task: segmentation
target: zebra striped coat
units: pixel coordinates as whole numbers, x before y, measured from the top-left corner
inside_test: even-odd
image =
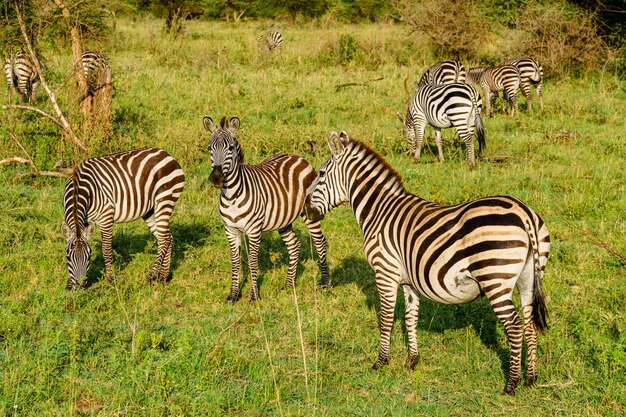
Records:
[[[100,89],[112,83],[112,74],[109,60],[107,56],[99,52],[91,51],[88,50],[83,52],[81,58],[81,62],[87,86],[87,95],[93,95]]]
[[[5,59],[5,72],[9,93],[13,88],[20,97],[22,101],[27,102],[33,101],[36,89],[40,81],[39,76],[36,71],[35,66],[30,57],[25,51],[21,50],[11,54]]]
[[[498,91],[504,91],[504,95],[510,101],[511,107],[511,116],[514,117],[518,107],[517,102],[517,91],[520,85],[520,73],[516,66],[510,65],[501,65],[503,66],[485,68],[481,67],[470,68],[466,78],[466,83],[473,83],[478,85],[483,89],[485,97],[486,112],[487,116],[491,116],[491,111],[492,99],[496,99]]]
[[[545,330],[547,313],[542,281],[550,246],[548,229],[540,217],[530,208],[515,198],[506,196],[488,197],[462,204],[447,206],[429,202],[407,192],[400,177],[381,156],[362,143],[350,140],[345,132],[332,132],[329,141],[332,157],[322,166],[307,203],[308,210],[318,219],[342,203],[348,202],[363,233],[365,254],[376,275],[376,285],[380,300],[380,351],[373,369],[378,369],[388,362],[390,337],[398,287],[403,287],[406,310],[405,319],[408,337],[408,361],[411,368],[416,365],[418,357],[416,331],[420,296],[442,303],[451,304],[466,303],[486,296],[505,329],[511,346],[510,374],[503,392],[512,394],[521,377],[522,342],[525,335],[528,349],[527,385],[533,384],[536,378],[535,362],[538,332]],[[515,285],[519,290],[524,322],[523,324],[511,299]]]
[[[465,83],[466,75],[466,67],[459,61],[443,61],[438,63],[437,63],[427,69],[420,79],[415,88],[418,88],[430,84]]]
[[[94,230],[96,224],[100,226],[102,237],[102,252],[105,263],[105,273],[108,279],[113,279],[112,262],[112,228],[114,223],[127,222],[143,218],[158,241],[158,254],[150,275],[150,280],[157,279],[166,280],[169,275],[173,240],[169,228],[169,221],[177,201],[183,190],[185,184],[183,171],[175,159],[164,151],[156,148],[143,148],[85,160],[75,170],[65,187],[64,200],[65,221],[62,226],[62,232],[67,240],[66,255],[69,273],[67,288],[72,289],[81,284],[89,269],[91,253],[88,241]]]
[[[247,235],[250,247],[249,259],[251,279],[250,301],[260,298],[257,282],[258,270],[258,256],[261,232],[277,230],[287,247],[289,254],[289,267],[285,286],[293,288],[300,251],[300,243],[292,228],[293,221],[299,216],[303,218],[312,237],[319,259],[322,276],[322,286],[327,286],[329,280],[326,259],[326,242],[318,221],[313,221],[303,213],[305,198],[316,176],[314,168],[302,158],[294,155],[280,155],[269,158],[257,165],[249,165],[244,162],[243,151],[235,137],[240,125],[239,119],[235,116],[228,121],[223,117],[218,128],[209,116],[205,116],[203,122],[205,129],[213,135],[210,144],[212,168],[210,180],[215,186],[221,189],[220,204],[220,213],[224,223],[231,253],[232,269],[232,282],[227,302],[235,302],[239,297],[241,235]]]
[[[479,94],[471,85],[460,83],[438,85],[429,84],[418,88],[410,100],[405,119],[398,113],[398,117],[404,126],[404,134],[414,155],[415,162],[419,162],[425,129],[427,124],[431,125],[435,130],[435,138],[438,150],[439,160],[443,162],[441,129],[455,127],[461,139],[465,142],[467,150],[467,161],[470,168],[474,166],[474,149],[473,138],[475,132],[479,145],[479,156],[486,145],[483,124],[481,116],[482,102]]]
[[[282,48],[283,38],[280,32],[276,31],[270,31],[260,35],[257,39],[258,44],[260,49],[266,51],[270,52],[275,50],[281,54]]]
[[[532,112],[532,101],[531,86],[534,86],[536,90],[540,105],[540,109],[543,111],[542,85],[543,75],[543,68],[537,61],[531,58],[524,58],[520,59],[514,59],[508,60],[503,64],[513,65],[517,67],[520,73],[520,89],[527,102],[527,112]]]

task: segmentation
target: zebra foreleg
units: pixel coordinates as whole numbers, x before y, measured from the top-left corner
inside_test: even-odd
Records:
[[[419,352],[417,344],[417,327],[419,312],[419,296],[416,290],[412,287],[408,285],[404,285],[403,290],[405,302],[405,323],[408,341],[408,351],[407,368],[413,370],[418,362],[419,360]]]
[[[379,324],[380,328],[380,348],[377,360],[373,365],[373,369],[377,370],[388,363],[389,359],[390,341],[390,337],[393,325],[394,313],[397,295],[398,286],[396,282],[384,276],[378,270],[376,273],[376,284],[380,301],[380,320]]]
[[[227,227],[226,232],[231,254],[231,265],[232,271],[230,292],[226,300],[229,303],[235,303],[239,298],[239,285],[241,261],[241,232],[235,229],[228,229]]]
[[[104,221],[100,223],[100,227],[102,240],[102,254],[104,259],[105,267],[105,276],[108,281],[111,282],[114,280],[114,276],[112,266],[112,234],[113,220],[111,216],[111,219]]]
[[[426,122],[421,120],[417,120],[415,124],[414,129],[414,140],[410,145],[412,148],[414,155],[414,162],[417,163],[419,162],[421,155],[421,150],[426,126]]]
[[[248,234],[249,248],[249,265],[251,280],[250,302],[254,302],[261,299],[260,298],[257,280],[259,269],[258,259],[261,235],[260,230],[257,232],[252,232]]]
[[[319,221],[310,220],[303,216],[305,222],[312,238],[319,258],[319,265],[322,276],[320,286],[324,289],[330,286],[328,269],[326,257],[327,249],[327,243],[324,235],[323,235]]]
[[[291,224],[278,231],[287,248],[289,256],[289,264],[287,277],[285,283],[285,288],[293,288],[295,283],[295,279],[300,252],[301,244],[293,230],[292,226]]]

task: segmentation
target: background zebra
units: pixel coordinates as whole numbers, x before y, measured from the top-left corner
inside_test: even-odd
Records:
[[[427,69],[420,79],[416,86],[416,88],[429,84],[465,83],[466,75],[466,67],[459,61],[443,61],[438,63],[437,63]]]
[[[424,132],[427,124],[433,126],[436,134],[435,138],[438,150],[439,160],[443,163],[441,128],[455,127],[459,135],[466,145],[467,151],[467,163],[472,168],[474,164],[474,150],[473,137],[475,131],[479,145],[479,156],[485,146],[484,128],[481,116],[482,102],[479,94],[470,84],[456,83],[437,85],[428,84],[418,88],[410,100],[405,119],[398,113],[398,117],[404,126],[404,134],[414,155],[415,162],[419,162]]]
[[[260,35],[257,39],[260,50],[271,51],[275,49],[280,53],[282,49],[283,38],[280,32],[276,31],[270,31]]]
[[[99,52],[87,50],[82,53],[81,61],[87,86],[87,95],[94,95],[98,89],[111,84],[112,80],[112,74],[109,60],[107,56]]]
[[[15,53],[11,53],[5,60],[5,72],[9,94],[13,88],[23,101],[28,102],[33,101],[36,89],[40,81],[39,77],[36,71],[35,66],[27,52],[21,50]]]
[[[520,89],[527,102],[527,112],[532,112],[532,102],[531,85],[535,87],[539,101],[541,110],[543,111],[543,101],[541,88],[543,77],[543,68],[537,61],[531,58],[524,58],[520,59],[515,59],[507,60],[505,64],[516,66],[520,73]]]
[[[467,74],[466,82],[480,85],[484,92],[485,98],[487,116],[491,116],[491,111],[492,99],[496,99],[498,91],[503,91],[511,106],[511,116],[514,117],[518,107],[516,94],[520,84],[520,74],[518,68],[512,65],[504,65],[496,67],[478,67],[470,68]]]
[[[96,224],[100,226],[102,237],[102,252],[105,263],[105,271],[107,278],[112,279],[112,227],[114,223],[126,222],[143,218],[158,241],[158,254],[150,274],[150,280],[156,279],[167,280],[169,273],[173,240],[169,228],[169,221],[176,202],[183,190],[185,184],[183,171],[177,161],[163,150],[152,148],[143,148],[96,158],[87,159],[77,167],[65,186],[64,201],[65,220],[62,226],[62,232],[67,240],[66,256],[69,273],[67,288],[72,289],[79,285],[89,270],[91,251],[88,241],[94,230]]]
[[[455,304],[470,302],[485,295],[504,327],[511,346],[510,369],[504,392],[512,395],[521,377],[521,360],[523,337],[527,340],[528,352],[527,386],[533,384],[536,378],[535,362],[538,333],[547,328],[547,313],[542,283],[550,245],[548,229],[536,213],[517,199],[505,196],[485,198],[458,205],[446,206],[429,202],[407,192],[398,173],[378,154],[362,143],[350,140],[345,132],[332,132],[328,141],[333,155],[320,169],[318,178],[307,201],[307,206],[313,217],[319,218],[344,202],[349,203],[363,232],[365,256],[376,275],[376,285],[380,300],[380,351],[373,368],[378,369],[388,362],[390,333],[392,328],[398,287],[403,287],[406,311],[405,320],[408,337],[408,364],[413,369],[418,359],[416,332],[420,295],[440,303]],[[516,283],[520,294],[524,324],[511,300]]]
[[[297,156],[284,154],[272,157],[255,166],[245,164],[243,151],[235,137],[240,125],[240,120],[234,116],[229,121],[223,117],[218,128],[209,116],[204,116],[203,121],[204,128],[212,134],[210,145],[212,168],[210,180],[217,187],[221,188],[220,213],[224,223],[231,253],[232,267],[232,283],[227,301],[234,302],[239,298],[241,235],[247,234],[250,248],[249,259],[251,286],[250,301],[260,298],[257,284],[258,268],[258,256],[261,232],[277,230],[287,247],[289,254],[289,266],[285,287],[293,287],[299,257],[300,243],[292,228],[292,222],[300,215],[305,222],[312,236],[316,250],[319,256],[323,287],[328,285],[329,278],[326,260],[326,241],[320,227],[319,221],[310,219],[303,211],[306,195],[316,176],[315,170],[307,161]]]

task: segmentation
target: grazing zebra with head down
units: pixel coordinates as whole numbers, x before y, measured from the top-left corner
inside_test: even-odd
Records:
[[[152,148],[143,148],[86,160],[78,166],[66,184],[64,196],[65,221],[62,225],[62,231],[67,241],[66,256],[69,273],[67,288],[72,289],[79,285],[87,273],[90,265],[91,251],[88,241],[94,230],[96,224],[100,226],[102,237],[102,252],[105,263],[105,274],[108,279],[113,279],[112,262],[112,228],[114,223],[126,222],[143,218],[158,241],[158,254],[150,274],[150,280],[158,279],[165,281],[169,274],[173,241],[169,228],[169,223],[175,204],[183,190],[185,184],[183,171],[177,161],[163,150]]]
[[[516,66],[510,65],[504,65],[496,67],[480,67],[470,68],[467,74],[466,82],[480,85],[484,92],[485,98],[486,112],[487,116],[491,116],[491,102],[495,97],[499,91],[504,91],[504,94],[510,102],[511,106],[511,116],[514,117],[518,107],[516,94],[520,84],[520,73]]]
[[[439,160],[443,163],[441,128],[455,127],[459,135],[466,145],[467,149],[467,160],[470,167],[474,166],[474,150],[473,137],[475,131],[479,145],[479,156],[486,145],[483,124],[481,116],[482,102],[479,94],[471,85],[460,83],[433,85],[429,84],[418,88],[411,98],[404,121],[400,114],[397,115],[404,126],[404,134],[414,155],[415,162],[419,162],[424,134],[427,123],[435,129],[436,135],[435,139],[438,150]]]
[[[13,88],[24,102],[32,102],[37,87],[40,81],[39,76],[36,71],[35,66],[29,55],[25,51],[21,50],[11,54],[5,59],[5,72],[9,93]]]
[[[220,213],[224,223],[231,253],[232,267],[232,283],[227,301],[235,302],[239,297],[241,235],[247,234],[250,246],[249,261],[251,280],[250,300],[254,301],[260,297],[257,284],[258,260],[261,232],[277,230],[287,247],[289,254],[289,266],[285,287],[293,287],[296,273],[300,249],[300,243],[292,228],[293,221],[299,216],[303,218],[312,236],[316,250],[319,256],[322,279],[322,287],[328,285],[329,278],[326,260],[326,242],[318,221],[313,221],[303,212],[305,197],[316,176],[314,168],[302,158],[294,155],[279,155],[269,158],[257,165],[244,164],[244,154],[235,136],[241,121],[236,117],[232,117],[229,122],[224,116],[218,128],[209,116],[204,116],[203,121],[204,128],[212,134],[210,145],[212,168],[210,180],[215,186],[221,188]]]
[[[550,246],[548,229],[540,217],[531,209],[516,198],[505,196],[484,198],[462,204],[447,206],[429,202],[407,192],[398,173],[377,153],[362,143],[350,140],[345,132],[332,132],[329,141],[332,156],[322,167],[307,201],[307,210],[318,219],[342,203],[348,201],[363,232],[365,256],[376,275],[376,285],[380,300],[380,351],[373,368],[377,369],[388,363],[390,334],[392,327],[398,287],[403,287],[406,310],[405,319],[408,337],[408,366],[413,369],[418,359],[416,332],[420,295],[440,303],[455,304],[470,302],[485,295],[504,327],[511,347],[510,370],[504,393],[512,394],[521,377],[522,342],[525,335],[528,348],[527,386],[533,384],[536,378],[535,364],[538,333],[547,328],[547,311],[542,282]],[[518,285],[524,322],[520,318],[512,301],[513,288]]]
[[[507,60],[505,64],[516,66],[520,73],[520,88],[524,97],[527,101],[527,112],[532,112],[532,103],[531,84],[535,87],[539,101],[541,110],[543,111],[543,102],[541,86],[542,86],[543,74],[543,68],[537,61],[531,58],[524,58],[520,59],[515,59]]]
[[[280,32],[276,31],[270,31],[260,35],[257,39],[258,44],[260,49],[267,51],[272,51],[275,49],[280,53],[282,49],[283,38]]]
[[[107,56],[99,52],[91,51],[87,50],[82,53],[81,60],[84,75],[87,86],[87,95],[94,95],[97,90],[111,84],[112,80],[112,76],[110,62]]]
[[[418,88],[425,85],[432,84],[465,83],[466,75],[466,67],[459,61],[444,61],[437,63],[427,69],[420,79],[416,86]]]

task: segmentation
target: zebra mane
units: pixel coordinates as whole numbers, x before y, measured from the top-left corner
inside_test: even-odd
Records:
[[[78,169],[75,169],[70,178],[72,182],[73,191],[72,200],[72,216],[77,240],[80,241],[81,233],[78,216],[78,173]]]
[[[227,123],[227,119],[226,116],[222,116],[221,120],[220,121],[220,125],[222,129],[224,129]]]
[[[357,149],[362,149],[364,153],[364,159],[369,155],[373,155],[384,169],[391,173],[393,178],[396,180],[398,185],[406,192],[403,182],[402,176],[398,172],[398,171],[389,164],[383,156],[368,145],[358,140],[351,140],[351,141]]]

